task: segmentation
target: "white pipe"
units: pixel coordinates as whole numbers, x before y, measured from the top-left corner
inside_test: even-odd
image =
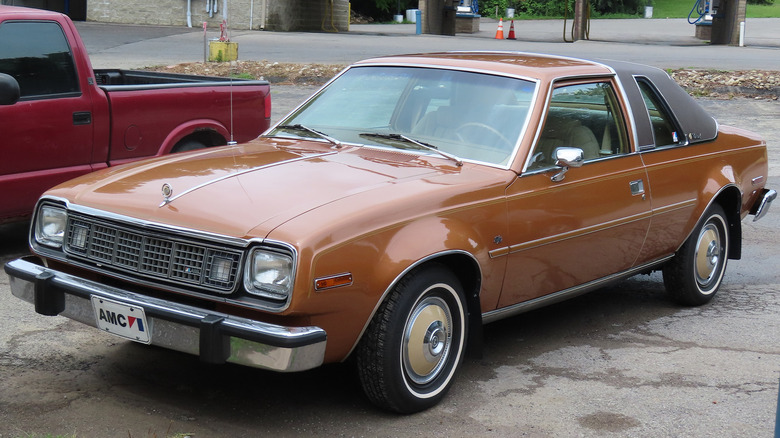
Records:
[[[739,44],[740,47],[744,47],[745,31],[745,22],[743,21],[741,22],[740,23]]]
[[[223,18],[226,22],[228,18],[227,0],[223,0]],[[215,3],[217,3],[217,0],[215,0]]]
[[[253,26],[253,14],[254,0],[251,0],[250,3],[250,13],[249,26],[249,30],[252,30]]]
[[[188,0],[187,3],[187,25],[190,29],[192,27],[191,14],[191,0]]]

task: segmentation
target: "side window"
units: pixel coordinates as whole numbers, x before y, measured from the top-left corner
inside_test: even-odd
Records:
[[[623,118],[623,114],[614,89],[609,82],[599,82],[559,86],[553,90],[542,132],[534,150],[528,170],[536,170],[554,166],[554,150],[560,147],[574,147],[582,149],[586,161],[609,157],[628,153],[630,148]]]
[[[78,80],[69,44],[60,26],[54,22],[17,22],[11,21],[0,24],[0,71],[14,77],[19,83],[22,98],[26,98],[79,93]]]
[[[637,82],[643,97],[649,115],[653,130],[656,146],[678,145],[685,142],[684,137],[678,134],[679,130],[672,116],[654,88],[646,79],[641,78],[637,78]]]

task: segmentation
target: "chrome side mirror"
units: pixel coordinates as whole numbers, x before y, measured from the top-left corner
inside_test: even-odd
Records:
[[[584,161],[584,153],[582,149],[570,147],[560,147],[555,149],[554,154],[555,165],[561,170],[550,178],[554,182],[559,182],[563,180],[567,171],[571,168],[576,168],[581,167]]]
[[[0,105],[11,105],[17,102],[20,97],[20,90],[19,85],[15,78],[7,74],[0,73]]]

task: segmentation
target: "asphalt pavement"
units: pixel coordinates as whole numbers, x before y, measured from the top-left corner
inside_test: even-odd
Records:
[[[523,20],[514,22],[516,40],[495,40],[498,21],[484,17],[480,24],[480,32],[471,34],[460,33],[455,36],[416,35],[414,24],[376,24],[352,25],[349,32],[334,33],[322,32],[274,32],[230,29],[230,39],[239,44],[239,60],[309,63],[346,64],[370,57],[394,54],[457,50],[485,50],[538,52],[588,58],[606,58],[644,63],[662,68],[685,68],[689,67],[728,70],[754,69],[767,70],[780,70],[780,18],[752,18],[747,20],[744,47],[711,45],[694,37],[695,29],[685,18],[623,19],[603,19],[590,21],[589,39],[570,43],[563,42],[564,20]],[[204,52],[204,31],[198,28],[125,25],[79,22],[77,26],[85,42],[95,68],[140,68],[150,66],[202,61]],[[206,39],[218,38],[219,30],[215,28],[206,32]],[[504,36],[508,35],[509,23],[504,23]]]

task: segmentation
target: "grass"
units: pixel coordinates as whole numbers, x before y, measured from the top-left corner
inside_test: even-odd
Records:
[[[690,12],[694,5],[694,0],[688,0],[684,1],[678,0],[653,0],[653,18],[686,18]],[[780,0],[775,0],[774,5],[747,5],[746,14],[747,18],[775,18],[780,17]]]
[[[653,0],[653,18],[687,18],[694,5],[694,0]],[[775,0],[775,3],[771,5],[747,5],[746,14],[747,18],[776,18],[780,17],[780,0]],[[620,14],[612,14],[601,16],[594,16],[591,18],[605,18],[609,19],[622,18],[638,18],[643,16],[643,12],[638,15]],[[548,17],[530,16],[516,11],[514,19],[560,19],[564,17]],[[570,14],[569,19],[573,18]]]

